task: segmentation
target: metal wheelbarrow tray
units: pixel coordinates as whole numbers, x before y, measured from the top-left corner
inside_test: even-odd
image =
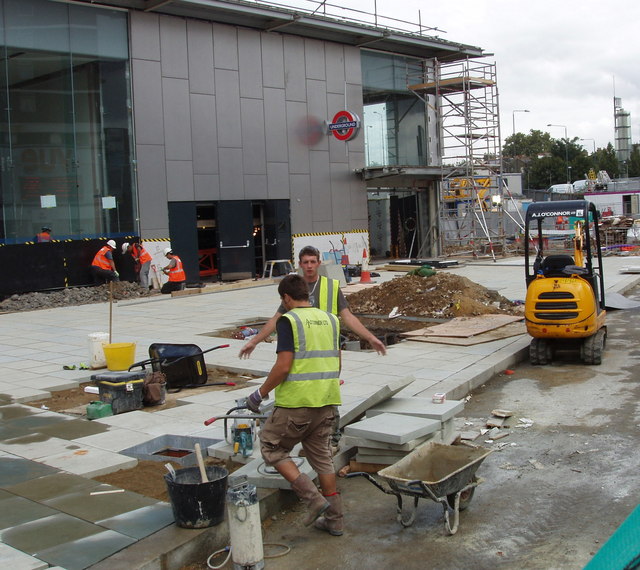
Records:
[[[388,488],[366,472],[349,473],[346,477],[363,476],[385,493],[395,495],[397,499],[397,519],[405,527],[411,526],[415,519],[418,500],[422,498],[428,498],[441,504],[444,510],[445,530],[452,535],[457,532],[460,510],[466,509],[472,498],[476,487],[481,481],[474,475],[482,462],[492,451],[482,447],[462,445],[447,445],[431,442],[422,445],[399,461],[379,471],[377,475],[386,481]],[[406,518],[403,514],[403,494],[413,498],[413,507]],[[453,510],[453,524],[450,523],[449,509]]]

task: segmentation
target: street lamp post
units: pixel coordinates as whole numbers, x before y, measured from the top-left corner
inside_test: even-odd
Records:
[[[521,112],[522,113],[527,113],[531,112],[527,109],[522,109],[518,110],[513,110],[512,113],[513,134],[514,136],[516,131],[515,128],[515,113]]]
[[[559,127],[564,128],[565,134],[565,158],[567,178],[567,184],[571,184],[570,175],[569,163],[568,156],[568,139],[567,128],[565,125],[553,124],[547,124],[548,127]]]
[[[580,141],[592,141],[593,147],[593,154],[597,153],[596,152],[596,146],[595,139],[591,138],[581,138]]]

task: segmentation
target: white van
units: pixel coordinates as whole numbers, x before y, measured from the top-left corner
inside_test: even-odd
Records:
[[[555,193],[570,194],[574,193],[574,189],[573,184],[556,184],[549,187],[547,191],[550,193]]]
[[[585,179],[586,180],[578,180],[573,183],[574,192],[584,192],[588,190],[589,185],[589,181]]]

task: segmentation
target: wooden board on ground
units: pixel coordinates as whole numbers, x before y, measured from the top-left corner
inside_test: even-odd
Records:
[[[341,290],[345,296],[354,293],[370,288],[375,287],[379,285],[378,283],[353,283],[341,288]]]
[[[412,337],[419,336],[460,337],[464,338],[474,336],[503,326],[510,323],[523,320],[523,316],[503,315],[492,314],[470,317],[458,317],[453,319],[448,322],[403,334]]]
[[[402,333],[406,340],[421,342],[462,346],[469,346],[521,335],[526,333],[526,327],[524,322],[514,322],[489,331],[470,337],[463,338],[459,337],[433,336],[424,336],[424,334],[417,336],[406,336],[407,333]],[[412,331],[413,334],[420,331]]]

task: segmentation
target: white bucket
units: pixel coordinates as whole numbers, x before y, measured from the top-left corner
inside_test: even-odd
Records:
[[[103,343],[109,343],[109,333],[97,332],[88,335],[89,349],[89,365],[91,369],[98,369],[107,367],[106,359],[103,348]]]

